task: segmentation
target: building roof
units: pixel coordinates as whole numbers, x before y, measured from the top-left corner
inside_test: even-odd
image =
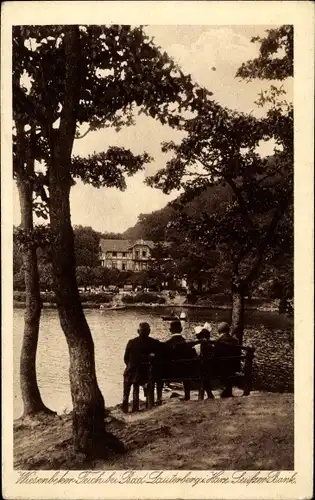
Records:
[[[132,248],[137,245],[141,245],[143,246],[145,245],[148,246],[151,250],[154,246],[154,242],[150,240],[137,239],[139,240],[134,240],[131,244],[130,248]]]
[[[115,252],[126,252],[132,249],[136,244],[145,245],[152,249],[154,246],[154,242],[147,240],[128,240],[100,239],[100,246],[102,253],[109,252],[117,251]]]

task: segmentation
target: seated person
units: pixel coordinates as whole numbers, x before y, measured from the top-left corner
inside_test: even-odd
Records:
[[[222,334],[217,341],[215,345],[214,356],[215,354],[214,367],[214,374],[222,377],[225,387],[220,397],[232,397],[232,388],[233,382],[231,377],[240,370],[240,359],[236,359],[241,355],[241,352],[238,339],[230,334],[230,327],[228,323],[223,322],[218,325],[218,332]],[[236,358],[234,359],[217,359],[219,358]]]
[[[203,371],[204,379],[204,389],[207,393],[208,399],[214,399],[214,396],[212,392],[211,380],[212,372],[212,362],[214,355],[214,350],[213,345],[209,343],[210,337],[211,325],[205,324],[203,328],[199,327],[197,331],[196,338],[201,342],[198,347],[199,347],[199,355],[203,357],[204,361]],[[207,328],[204,327],[207,326]]]
[[[213,357],[213,345],[205,342],[199,342],[202,340],[210,340],[210,336],[211,332],[212,329],[210,324],[206,322],[203,326],[198,326],[194,328],[195,332],[197,340],[197,341],[190,342],[190,344],[195,346],[195,349],[199,357],[201,353],[201,347],[203,350],[203,355],[206,356]]]
[[[128,403],[130,391],[132,385],[140,385],[144,386],[148,380],[148,365],[144,364],[144,362],[148,361],[150,355],[159,355],[161,348],[161,343],[156,339],[149,337],[150,333],[150,325],[145,322],[139,324],[138,333],[138,337],[132,339],[128,341],[125,352],[124,359],[126,366],[124,373],[123,407],[123,411],[128,412]]]
[[[176,363],[177,360],[189,360],[197,357],[195,349],[189,344],[181,334],[182,330],[181,322],[179,320],[171,322],[170,329],[171,336],[164,344],[164,351],[166,363],[163,368],[163,377],[165,378],[169,377],[170,379],[174,378],[179,379],[183,377],[183,382],[185,395],[184,397],[185,401],[190,399],[190,380],[184,380],[184,378],[192,376],[193,370],[193,364],[191,363],[180,362]]]

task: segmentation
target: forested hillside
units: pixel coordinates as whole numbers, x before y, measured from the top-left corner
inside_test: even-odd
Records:
[[[180,195],[175,201],[168,204],[163,208],[148,214],[140,214],[137,222],[134,226],[127,229],[123,234],[123,238],[130,239],[136,239],[141,238],[156,241],[168,241],[171,237],[171,232],[167,231],[167,227],[176,214],[176,203],[180,201]],[[201,193],[186,204],[185,208],[185,212],[190,215],[205,213],[209,215],[223,209],[226,203],[232,201],[232,193],[229,187],[222,183],[211,187]]]

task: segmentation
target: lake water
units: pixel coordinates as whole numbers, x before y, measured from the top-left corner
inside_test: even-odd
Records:
[[[105,399],[105,405],[111,406],[121,402],[122,394],[122,376],[124,368],[123,357],[126,344],[129,339],[137,335],[137,327],[140,321],[147,321],[151,324],[152,336],[162,340],[168,338],[169,323],[162,320],[161,315],[171,312],[166,309],[135,309],[122,310],[101,312],[95,309],[86,309],[85,314],[92,333],[95,345],[96,367],[98,382]],[[59,413],[72,408],[68,374],[69,360],[67,344],[59,322],[56,309],[43,309],[42,314],[37,359],[37,369],[38,383],[44,404]],[[293,354],[291,338],[292,330],[291,323],[285,318],[276,313],[248,312],[246,318],[245,344],[248,339],[255,344],[259,343],[261,338],[272,339],[277,344],[276,336],[281,335],[286,346],[289,357],[293,359]],[[24,309],[14,309],[14,418],[18,418],[22,412],[22,405],[19,382],[19,361],[24,321]],[[184,335],[188,338],[192,338],[194,326],[209,321],[214,324],[229,319],[229,311],[220,310],[187,309],[188,319],[184,324]]]

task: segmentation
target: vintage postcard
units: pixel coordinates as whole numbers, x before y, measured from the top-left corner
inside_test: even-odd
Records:
[[[12,2],[2,6],[1,68],[2,310],[2,473],[4,499],[140,499],[216,499],[307,499],[312,497],[313,445],[313,180],[314,8],[311,2],[87,2]]]

